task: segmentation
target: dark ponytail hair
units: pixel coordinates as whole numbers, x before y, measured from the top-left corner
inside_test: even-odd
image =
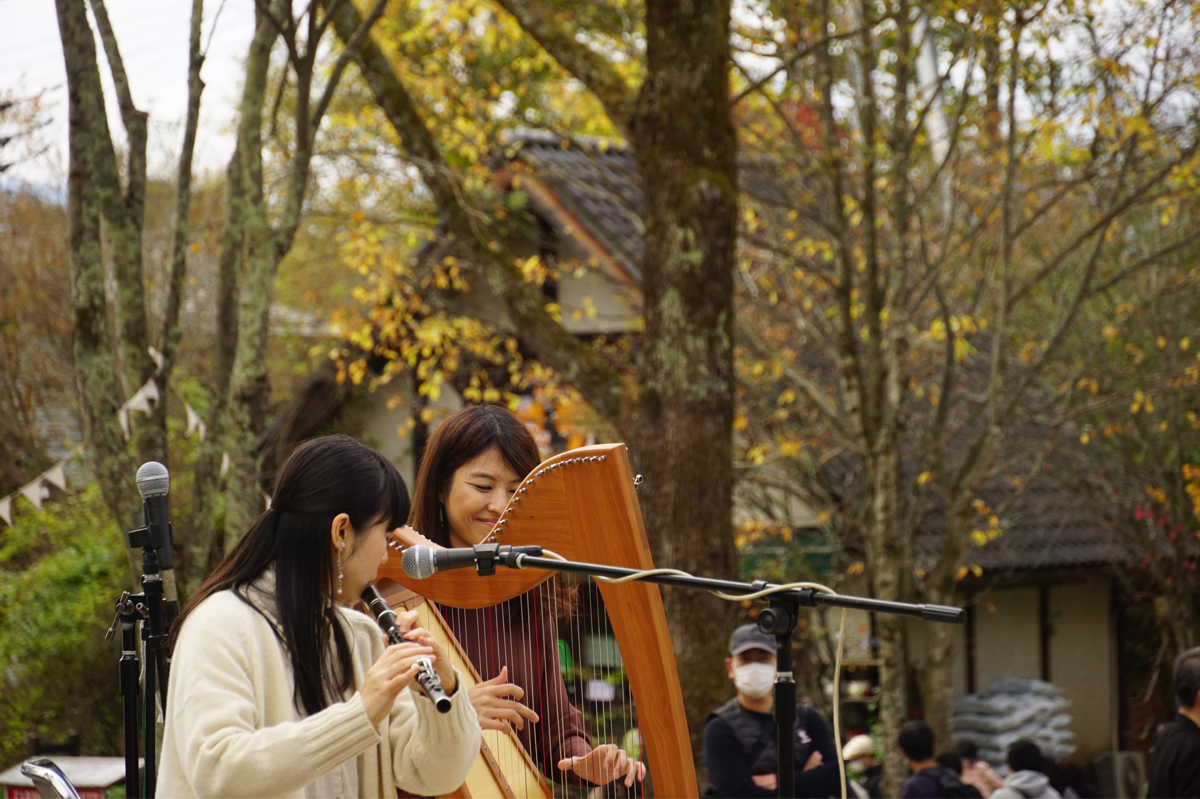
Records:
[[[454,473],[465,464],[493,447],[497,448],[507,464],[521,479],[533,471],[541,461],[539,450],[531,433],[522,421],[502,405],[485,404],[466,408],[451,415],[438,426],[425,448],[415,484],[412,527],[441,546],[451,547],[448,522],[441,506],[440,494],[448,490]]]
[[[297,447],[279,470],[270,508],[257,519],[190,599],[173,626],[170,647],[190,612],[213,593],[229,589],[261,613],[242,591],[273,565],[275,570],[275,619],[263,613],[287,651],[293,667],[296,704],[310,716],[336,702],[352,684],[353,675],[349,647],[331,597],[336,562],[330,536],[333,518],[346,512],[356,535],[351,550],[358,546],[357,538],[382,521],[390,529],[405,522],[410,508],[408,491],[396,468],[378,452],[347,436],[337,435],[310,440]],[[328,645],[332,635],[337,663]]]
[[[451,547],[448,521],[439,495],[448,490],[455,472],[468,462],[494,447],[514,473],[523,479],[541,463],[540,452],[531,432],[518,417],[502,405],[489,403],[466,408],[451,415],[438,426],[426,446],[416,479],[412,520],[413,528],[439,545]],[[552,617],[566,618],[575,611],[579,589],[578,581],[564,573],[559,576],[552,591],[546,591],[540,586],[532,591],[537,604]],[[516,615],[525,606],[511,599],[506,605]]]

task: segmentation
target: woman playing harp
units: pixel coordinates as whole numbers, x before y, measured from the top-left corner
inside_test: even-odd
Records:
[[[476,610],[442,609],[448,625],[485,681],[471,690],[470,697],[484,729],[505,729],[513,725],[521,742],[547,777],[559,774],[601,786],[622,778],[627,787],[645,778],[645,766],[614,744],[593,746],[585,730],[581,713],[569,702],[560,667],[557,645],[557,616],[574,602],[568,591],[544,586],[499,606]],[[501,405],[482,405],[461,410],[443,421],[429,441],[417,475],[412,526],[436,543],[450,548],[477,545],[489,534],[522,479],[540,463],[537,444],[523,422]]]

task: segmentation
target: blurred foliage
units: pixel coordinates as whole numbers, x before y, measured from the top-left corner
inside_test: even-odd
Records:
[[[95,484],[86,489],[37,511],[21,510],[13,527],[0,529],[0,661],[3,683],[0,699],[0,765],[9,766],[26,756],[26,736],[35,730],[46,741],[63,740],[71,729],[79,731],[85,755],[121,755],[122,706],[118,680],[119,640],[105,641],[103,633],[112,619],[114,604],[127,583],[124,533],[116,528]]]

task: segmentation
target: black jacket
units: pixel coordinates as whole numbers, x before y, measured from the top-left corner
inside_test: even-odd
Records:
[[[1149,799],[1193,797],[1200,797],[1200,728],[1190,719],[1182,714],[1177,714],[1176,718],[1159,732],[1151,759],[1148,795]]]
[[[752,799],[770,799],[777,796],[777,791],[758,787],[752,780],[753,775],[776,774],[778,765],[777,730],[773,715],[753,712],[742,707],[735,698],[710,715],[704,731],[704,757],[711,784],[708,795]],[[796,713],[795,764],[795,784],[797,797],[821,798],[840,795],[836,744],[823,716],[811,707],[798,705]],[[802,771],[813,751],[821,752],[823,764],[808,771]]]
[[[981,799],[981,794],[977,788],[963,784],[956,773],[949,769],[941,766],[936,766],[920,770],[908,778],[903,785],[900,794],[901,799],[952,799],[960,797],[964,799]]]

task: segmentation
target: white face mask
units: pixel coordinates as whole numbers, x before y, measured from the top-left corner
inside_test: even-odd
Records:
[[[773,689],[776,673],[776,668],[773,664],[757,663],[750,663],[739,666],[734,669],[734,682],[738,691],[752,698],[763,698]]]

